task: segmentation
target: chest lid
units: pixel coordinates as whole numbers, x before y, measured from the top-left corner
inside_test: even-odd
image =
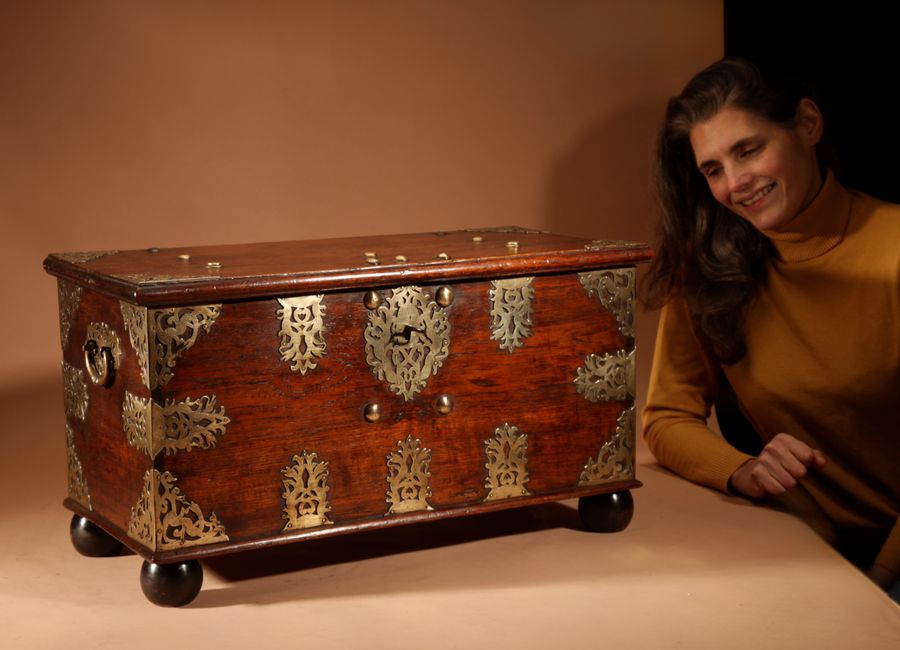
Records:
[[[137,305],[156,307],[288,295],[301,295],[348,289],[570,272],[633,264],[651,258],[647,244],[575,238],[512,226],[441,232],[297,241],[119,251],[50,254],[44,261],[44,269],[51,274]]]

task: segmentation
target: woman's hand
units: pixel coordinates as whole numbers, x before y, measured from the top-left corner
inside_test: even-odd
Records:
[[[797,480],[805,475],[810,467],[820,468],[825,465],[825,458],[821,451],[814,449],[789,434],[779,433],[765,446],[759,456],[744,463],[733,473],[729,480],[729,487],[735,491],[751,498],[757,498],[780,495],[796,486]]]

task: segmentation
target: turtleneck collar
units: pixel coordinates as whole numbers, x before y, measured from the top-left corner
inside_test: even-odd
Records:
[[[762,231],[765,236],[771,240],[784,262],[800,262],[819,257],[838,245],[843,238],[849,221],[852,195],[836,181],[829,170],[822,188],[809,206],[782,228]]]

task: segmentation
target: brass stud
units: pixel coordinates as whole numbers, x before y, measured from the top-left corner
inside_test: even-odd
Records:
[[[206,266],[209,268],[214,269],[218,269],[222,267],[222,263],[217,261],[209,261]]]
[[[147,249],[147,252],[152,253],[156,253],[160,252],[160,249],[157,247],[152,247]]]
[[[449,260],[450,259],[449,255],[445,252],[442,252],[437,255],[437,259],[445,260]]]
[[[407,257],[403,255],[396,255],[395,258],[395,260],[402,263],[407,261]]]
[[[364,408],[364,417],[366,421],[371,422],[375,422],[379,420],[381,416],[381,409],[379,404],[375,403],[368,403]]]
[[[380,263],[379,259],[375,257],[370,257],[366,260],[368,264],[373,265],[379,265]]]
[[[445,307],[449,306],[453,302],[454,296],[454,291],[452,287],[448,286],[442,286],[436,290],[436,301],[440,306]]]
[[[364,256],[368,258],[371,257],[375,257],[377,256],[376,252],[363,252]]]
[[[364,304],[368,309],[372,310],[376,309],[381,305],[382,299],[380,294],[376,291],[368,291],[365,295],[363,300]]]
[[[192,257],[188,254],[180,254],[178,257],[179,260],[184,261],[189,261]]]
[[[477,244],[478,243],[482,243],[483,241],[483,237],[481,236],[473,236],[471,241]]]
[[[448,414],[452,411],[453,405],[453,400],[451,396],[447,395],[440,395],[435,402],[435,408],[438,413],[444,415]]]
[[[509,248],[516,249],[519,247],[519,243],[516,241],[508,241],[506,245]]]

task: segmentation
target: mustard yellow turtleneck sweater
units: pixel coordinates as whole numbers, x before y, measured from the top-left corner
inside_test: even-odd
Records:
[[[766,282],[749,310],[746,322],[747,355],[736,364],[722,367],[736,393],[742,409],[766,443],[782,431],[824,452],[827,462],[823,469],[812,469],[794,490],[816,513],[807,508],[800,516],[823,517],[838,535],[887,536],[874,563],[900,576],[900,367],[900,207],[843,189],[830,175],[813,203],[780,231],[765,231],[782,257],[770,267]],[[658,333],[647,402],[643,411],[644,437],[659,462],[688,479],[724,491],[733,472],[750,457],[736,450],[706,426],[716,396],[718,363],[699,343],[684,301],[675,299],[664,307]]]

